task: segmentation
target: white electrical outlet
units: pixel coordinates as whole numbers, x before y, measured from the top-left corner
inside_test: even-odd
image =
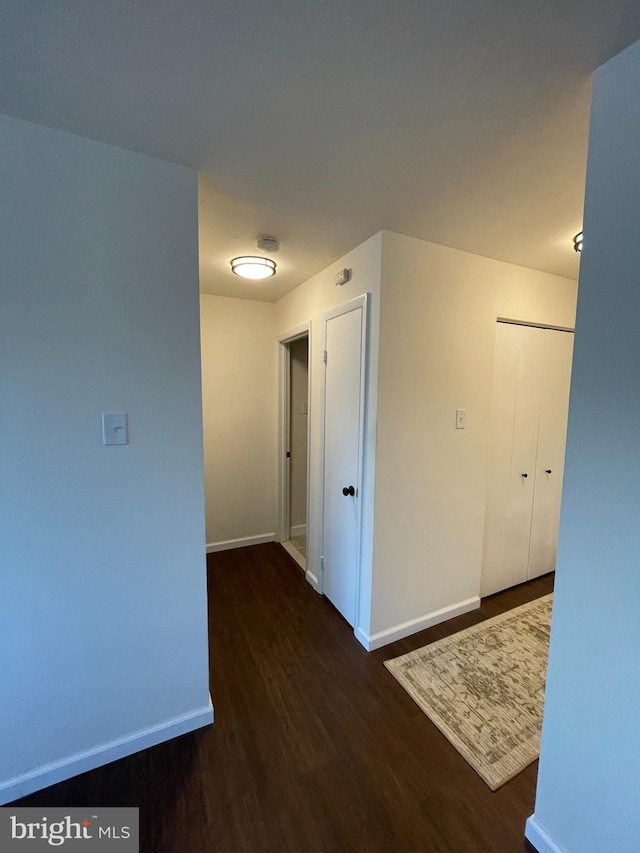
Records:
[[[128,436],[128,417],[127,413],[103,413],[102,418],[103,446],[118,445],[125,445],[129,443]]]

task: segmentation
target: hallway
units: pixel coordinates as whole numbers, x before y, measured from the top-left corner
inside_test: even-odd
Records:
[[[382,662],[551,591],[550,575],[485,600],[481,609],[370,654],[358,644],[348,626],[327,600],[317,595],[305,581],[300,569],[279,545],[273,543],[212,554],[208,557],[210,613],[211,688],[215,709],[215,725],[26,797],[19,805],[140,805],[141,850],[150,853],[372,853],[518,853],[531,849],[523,839],[523,823],[533,810],[536,764],[493,794],[387,672]]]

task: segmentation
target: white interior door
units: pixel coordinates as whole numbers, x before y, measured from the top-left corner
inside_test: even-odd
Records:
[[[351,625],[355,626],[360,552],[360,519],[364,401],[365,336],[366,328],[366,297],[361,297],[325,314],[325,347],[326,357],[324,411],[324,455],[323,592]]]
[[[520,341],[517,326],[497,323],[496,331],[490,429],[488,453],[487,482],[481,587],[481,595],[486,596],[513,584],[510,562],[506,558],[507,535],[511,486],[515,409],[518,374]]]
[[[532,513],[529,557],[528,578],[532,579],[555,569],[561,501],[572,357],[574,334],[550,330],[537,330],[540,334],[542,349],[540,353],[542,376],[534,498]]]
[[[278,454],[279,458],[278,485],[278,523],[277,538],[280,543],[287,543],[291,534],[291,468],[292,436],[291,425],[292,365],[291,348],[298,340],[304,338],[310,343],[311,337],[311,324],[307,322],[289,330],[278,338],[279,344],[278,352],[279,394],[279,429]],[[307,407],[309,402],[307,388]],[[304,418],[308,423],[308,416]]]
[[[289,531],[291,538],[306,535],[307,506],[308,430],[308,336],[295,339],[289,344],[290,366],[289,425]]]
[[[540,329],[506,324],[498,324],[498,336],[504,335],[507,328],[516,331],[519,342],[518,370],[514,411],[510,483],[508,501],[504,573],[510,576],[511,580],[506,587],[527,581],[528,571],[531,519],[534,496],[541,385],[540,343],[536,334]]]

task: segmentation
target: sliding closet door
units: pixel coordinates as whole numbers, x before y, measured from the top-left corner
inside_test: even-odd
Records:
[[[531,528],[528,578],[531,579],[555,569],[562,487],[573,343],[574,334],[556,331],[538,329],[543,344],[542,359],[542,384],[539,420],[535,486]]]

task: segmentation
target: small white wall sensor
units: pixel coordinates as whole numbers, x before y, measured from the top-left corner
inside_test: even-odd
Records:
[[[344,268],[337,273],[335,277],[335,285],[338,286],[344,285],[351,277],[351,269],[347,268]]]

